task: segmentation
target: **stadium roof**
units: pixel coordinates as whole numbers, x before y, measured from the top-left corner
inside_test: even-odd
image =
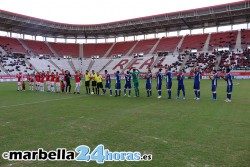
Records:
[[[2,10],[0,10],[0,30],[10,32],[40,36],[59,38],[108,38],[124,36],[142,35],[147,34],[191,29],[205,28],[209,27],[229,25],[245,23],[249,22],[250,14],[250,0],[242,1],[225,4],[194,9],[156,15],[120,21],[101,24],[82,25],[62,23],[55,22],[32,17],[10,12]]]

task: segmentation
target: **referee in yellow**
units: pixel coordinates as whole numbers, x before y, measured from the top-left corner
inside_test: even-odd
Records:
[[[97,87],[96,76],[97,76],[94,70],[92,70],[91,78],[92,82],[92,91],[95,95],[97,92],[97,88],[96,85]]]
[[[99,75],[99,72],[97,72],[96,80],[97,84],[97,94],[98,96],[101,88],[103,92],[102,96],[104,93],[104,92],[102,80],[102,75]]]
[[[85,82],[86,94],[88,94],[89,96],[90,92],[90,79],[91,77],[88,70],[86,70],[85,77]]]

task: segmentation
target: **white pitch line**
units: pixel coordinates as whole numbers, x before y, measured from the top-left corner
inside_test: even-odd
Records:
[[[4,106],[0,106],[0,108],[7,108],[20,106],[29,105],[42,103],[54,101],[65,100],[69,99],[83,97],[81,96],[77,96],[75,97],[61,98],[57,99],[53,99],[40,101],[29,103],[24,103],[12,105]]]

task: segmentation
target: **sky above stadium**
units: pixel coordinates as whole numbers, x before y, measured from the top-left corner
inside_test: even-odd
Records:
[[[238,0],[70,0],[27,0],[1,0],[0,9],[12,12],[26,15],[39,18],[63,23],[78,24],[95,24],[104,23],[135,18],[178,11],[203,7],[233,2],[240,1]]]

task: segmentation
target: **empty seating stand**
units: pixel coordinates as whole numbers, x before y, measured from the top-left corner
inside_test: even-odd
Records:
[[[67,56],[72,56],[74,58],[78,58],[79,56],[79,44],[73,44],[57,43],[49,43],[50,45],[56,52],[60,57]]]
[[[237,37],[238,33],[238,31],[232,31],[228,32],[224,32],[212,33],[211,36],[209,44],[209,51],[211,51],[217,48],[228,47],[232,49],[235,47]]]
[[[52,56],[53,54],[46,44],[44,42],[40,41],[27,40],[23,40],[23,41],[28,47],[29,48],[30,48],[33,53],[37,55],[48,55]]]
[[[112,45],[112,43],[102,43],[98,44],[83,44],[83,54],[85,58],[89,58],[93,56],[97,56],[101,57],[105,55],[105,54]]]
[[[138,42],[138,43],[131,53],[132,54],[141,53],[148,54],[152,48],[158,40],[159,39],[148,39],[146,40],[142,40]]]
[[[166,52],[164,51],[174,52],[174,51],[176,48],[182,37],[169,37],[165,38],[165,37],[161,39],[159,43],[154,52],[155,53],[157,53],[158,51],[162,51]]]
[[[208,36],[208,34],[200,34],[198,35],[189,35],[185,36],[182,44],[180,48],[180,51],[183,51],[187,49],[188,50],[193,49],[197,49],[198,51],[202,51],[203,48],[205,43]]]
[[[0,37],[0,44],[4,50],[8,52],[15,53],[15,52],[17,53],[28,54],[28,53],[18,40],[15,38],[4,37]]]
[[[241,46],[244,50],[245,49],[250,45],[250,30],[242,30],[241,33]]]
[[[124,55],[135,45],[136,41],[130,41],[126,42],[117,42],[114,46],[110,52],[108,56],[109,57],[113,55],[117,55],[119,54]]]

